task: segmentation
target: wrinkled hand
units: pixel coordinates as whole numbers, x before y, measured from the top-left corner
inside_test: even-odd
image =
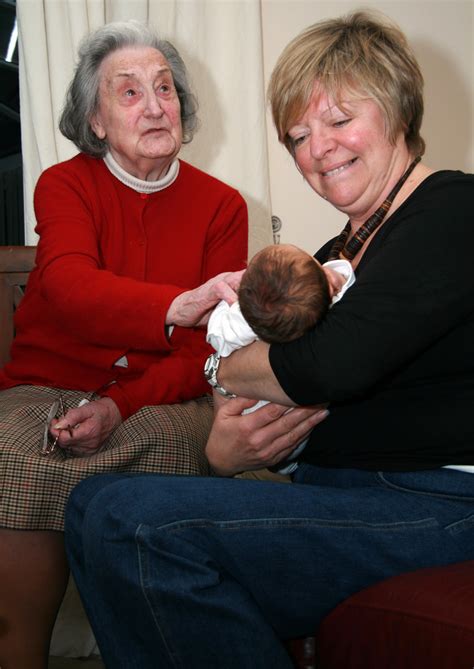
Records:
[[[257,401],[239,397],[231,400],[218,401],[218,406],[215,411],[215,419],[206,448],[206,455],[214,471],[223,476],[231,476],[242,471],[259,469],[272,466],[289,456],[296,446],[308,437],[313,428],[328,416],[328,410],[322,406],[289,408],[275,403],[270,403],[248,414],[242,415],[242,411],[254,405]]]
[[[197,288],[183,293],[176,297],[170,305],[166,318],[166,325],[176,325],[185,327],[202,326],[206,324],[212,310],[220,300],[225,300],[229,305],[237,300],[237,291],[242,276],[245,270],[234,272],[224,272],[212,278]]]
[[[63,418],[51,421],[50,434],[55,438],[59,435],[57,445],[72,454],[78,456],[88,456],[96,452],[102,444],[118,426],[122,421],[121,415],[117,406],[112,399],[106,397],[89,402],[80,407],[69,409]]]

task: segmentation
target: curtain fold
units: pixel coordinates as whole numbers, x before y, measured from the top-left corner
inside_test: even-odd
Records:
[[[250,220],[249,256],[272,241],[268,164],[266,138],[265,101],[260,0],[60,0],[17,0],[20,54],[20,92],[25,205],[25,240],[27,244],[36,244],[35,225],[32,197],[35,184],[41,172],[50,165],[76,154],[76,148],[58,132],[57,125],[67,86],[72,76],[78,43],[85,34],[109,21],[135,19],[147,22],[156,29],[160,36],[173,42],[180,52],[188,68],[195,93],[199,102],[200,128],[191,144],[182,148],[181,157],[237,188],[248,202]]]

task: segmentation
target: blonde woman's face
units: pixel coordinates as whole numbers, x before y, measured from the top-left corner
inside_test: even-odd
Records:
[[[310,103],[301,118],[288,131],[293,143],[296,163],[310,186],[320,195],[352,219],[365,219],[377,209],[399,177],[400,166],[404,167],[408,152],[402,133],[393,145],[388,139],[384,117],[378,105],[371,99],[357,99],[341,96],[343,102],[339,105],[315,84]]]

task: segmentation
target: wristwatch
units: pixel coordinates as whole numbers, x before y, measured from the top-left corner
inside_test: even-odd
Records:
[[[206,360],[204,368],[204,372],[206,379],[211,386],[220,394],[225,397],[230,398],[234,398],[237,396],[230,392],[225,389],[218,383],[217,378],[217,374],[219,367],[221,356],[217,352],[213,352]]]

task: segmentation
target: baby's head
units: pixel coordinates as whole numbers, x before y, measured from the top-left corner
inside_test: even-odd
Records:
[[[269,343],[290,341],[297,338],[310,329],[323,317],[330,305],[332,292],[325,272],[320,264],[308,253],[290,244],[268,246],[254,256],[242,278],[238,294],[241,311],[244,317],[260,339]]]

